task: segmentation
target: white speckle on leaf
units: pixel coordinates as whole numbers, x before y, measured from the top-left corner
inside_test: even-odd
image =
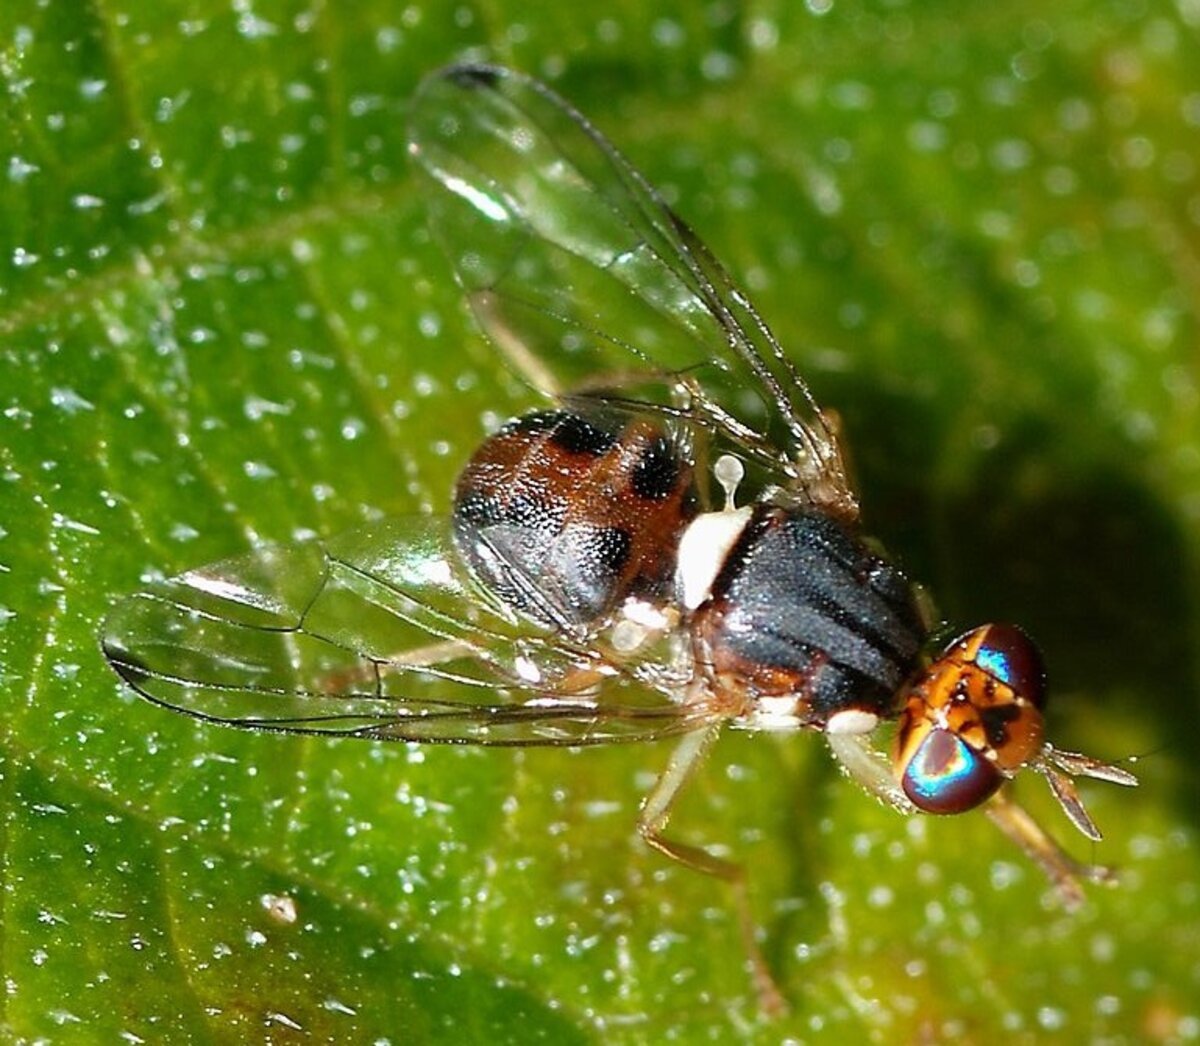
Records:
[[[665,18],[659,18],[652,26],[652,39],[657,46],[667,49],[677,49],[684,43],[686,36],[684,29],[678,22]]]
[[[267,415],[276,415],[285,416],[292,413],[294,404],[288,403],[280,403],[261,398],[254,395],[248,395],[245,399],[243,405],[243,412],[248,419],[254,421],[260,420]]]
[[[235,0],[233,7],[238,16],[237,27],[240,34],[247,39],[259,39],[277,35],[278,29],[274,24],[255,14],[252,4],[247,0]]]
[[[848,111],[867,111],[874,103],[874,93],[871,87],[861,82],[851,80],[838,82],[831,89],[829,93],[830,103],[836,108]]]
[[[377,30],[375,36],[375,47],[382,54],[389,54],[398,49],[402,42],[403,36],[401,29],[391,26],[384,26]]]
[[[71,518],[56,512],[51,517],[52,526],[57,529],[63,529],[91,536],[97,536],[102,532],[93,526]]]
[[[724,81],[732,79],[738,71],[738,62],[734,56],[722,51],[710,51],[701,60],[701,73],[704,78],[711,81]]]
[[[19,156],[14,155],[9,158],[7,171],[9,180],[15,184],[23,183],[31,174],[37,173],[40,169],[37,165],[24,160]]]
[[[293,925],[297,919],[297,909],[294,899],[287,895],[264,894],[259,900],[264,909],[273,920],[284,925]]]
[[[295,238],[291,244],[291,252],[294,259],[301,263],[308,263],[313,261],[316,252],[310,241],[300,238]]]
[[[183,543],[193,540],[199,536],[199,531],[189,525],[182,523],[176,523],[170,529],[169,534],[172,540]]]
[[[948,140],[948,135],[945,126],[935,121],[929,120],[919,120],[909,125],[906,136],[909,145],[915,152],[928,153],[936,152],[945,148]]]
[[[749,26],[749,44],[756,51],[771,51],[777,47],[779,40],[779,28],[777,23],[766,17],[758,17],[751,20]]]
[[[441,318],[437,313],[431,312],[423,312],[418,319],[418,329],[423,336],[427,338],[435,338],[440,334],[442,327]]]
[[[990,156],[992,164],[998,171],[1015,171],[1027,168],[1032,159],[1032,149],[1028,142],[1020,139],[1010,138],[999,142],[991,149]]]
[[[74,414],[95,409],[95,405],[80,395],[72,389],[66,387],[56,386],[51,389],[50,399],[51,405],[67,414]]]
[[[303,1026],[290,1017],[285,1014],[277,1012],[271,1012],[266,1014],[266,1020],[271,1023],[275,1023],[296,1031],[304,1031]]]
[[[1042,1006],[1037,1013],[1037,1018],[1039,1026],[1048,1031],[1059,1031],[1067,1024],[1066,1014],[1061,1008],[1049,1006]]]

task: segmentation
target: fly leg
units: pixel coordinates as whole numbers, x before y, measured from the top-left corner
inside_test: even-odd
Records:
[[[719,724],[685,735],[676,749],[666,769],[645,801],[638,822],[639,833],[647,844],[664,855],[693,870],[722,879],[728,884],[733,896],[740,930],[762,1011],[769,1017],[777,1017],[787,1012],[787,1004],[772,976],[756,940],[756,927],[748,896],[745,867],[715,856],[703,848],[669,839],[664,836],[674,803],[684,785],[703,760],[721,730]]]
[[[1041,827],[1027,811],[1001,790],[984,808],[991,821],[1030,858],[1046,874],[1067,911],[1077,910],[1086,899],[1080,882],[1085,881],[1101,883],[1115,882],[1116,876],[1113,870],[1104,866],[1080,862],[1071,857]]]

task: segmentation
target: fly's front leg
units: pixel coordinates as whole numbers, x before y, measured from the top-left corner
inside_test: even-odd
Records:
[[[1066,853],[1041,827],[1027,811],[1001,790],[984,808],[989,818],[1043,870],[1068,911],[1075,911],[1086,900],[1080,881],[1104,883],[1115,881],[1116,877],[1112,869],[1103,866],[1079,862]]]
[[[786,1013],[787,1005],[769,970],[756,940],[756,928],[749,900],[744,866],[716,856],[700,847],[668,839],[664,835],[675,802],[682,788],[708,752],[719,733],[720,725],[715,725],[685,736],[676,749],[666,769],[645,801],[638,822],[638,829],[645,842],[659,852],[691,869],[722,879],[729,884],[735,902],[740,930],[763,1012],[772,1017]]]

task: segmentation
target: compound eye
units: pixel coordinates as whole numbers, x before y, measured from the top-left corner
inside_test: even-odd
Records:
[[[992,624],[985,627],[983,639],[974,657],[974,662],[978,667],[1009,687],[1014,693],[1027,700],[1038,709],[1044,708],[1046,690],[1044,665],[1039,649],[1025,633],[1015,626],[1006,624]]]
[[[995,793],[1005,779],[993,763],[950,731],[933,727],[916,745],[902,772],[900,782],[905,794],[922,811],[935,814],[952,814],[964,812],[979,805]]]

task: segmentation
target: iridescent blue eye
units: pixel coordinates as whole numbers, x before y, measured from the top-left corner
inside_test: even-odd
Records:
[[[1045,671],[1040,652],[1031,639],[1015,626],[1003,624],[987,625],[983,641],[974,657],[975,664],[996,679],[1010,687],[1013,691],[1039,708],[1045,705]]]
[[[901,785],[908,798],[922,811],[937,814],[951,814],[963,812],[979,805],[993,794],[1004,781],[1004,777],[990,761],[948,730],[935,728],[930,730],[919,744],[902,772]]]

